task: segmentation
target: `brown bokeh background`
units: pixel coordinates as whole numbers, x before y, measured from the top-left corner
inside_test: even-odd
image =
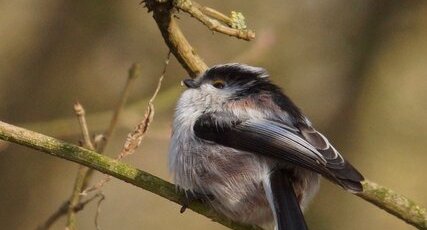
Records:
[[[425,147],[427,136],[427,1],[350,0],[294,1],[285,0],[253,1],[238,0],[228,1],[203,0],[199,2],[225,12],[238,10],[243,12],[250,27],[257,31],[257,39],[249,43],[212,32],[185,14],[179,14],[179,22],[195,49],[209,65],[227,62],[242,62],[267,68],[273,79],[286,91],[311,119],[317,128],[326,134],[340,151],[368,178],[404,194],[423,205],[427,205],[426,165],[427,157]],[[111,114],[126,81],[127,70],[134,61],[142,64],[143,77],[137,80],[125,113],[107,151],[108,155],[113,156],[119,151],[127,134],[143,116],[147,99],[153,91],[168,51],[151,16],[137,1],[99,1],[17,0],[0,2],[0,120],[21,126],[74,143],[79,141],[78,123],[73,115],[72,105],[77,99],[84,105],[88,114],[89,126],[93,133],[100,133],[107,127]],[[0,217],[1,229],[33,229],[50,215],[70,194],[77,168],[76,164],[25,148],[0,142]],[[179,215],[179,206],[150,193],[120,181],[114,180],[104,187],[105,198],[99,222],[103,229],[225,229],[224,227],[190,211]],[[306,214],[309,226],[314,230],[347,229],[414,229],[403,222],[355,196],[345,192],[324,180],[319,193]],[[125,161],[158,176],[170,180],[167,168],[167,155],[173,106],[182,89],[178,83],[187,75],[173,57],[163,86],[155,104],[157,109],[155,119],[141,148]],[[95,203],[78,214],[78,228],[83,229],[94,229]],[[64,219],[54,225],[53,229],[64,229]],[[103,177],[97,173],[95,179]]]

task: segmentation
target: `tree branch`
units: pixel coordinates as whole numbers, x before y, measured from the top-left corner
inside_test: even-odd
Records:
[[[255,38],[255,33],[251,30],[246,29],[246,25],[244,20],[244,16],[240,13],[232,11],[232,18],[228,17],[221,13],[215,10],[210,8],[206,8],[197,3],[193,1],[187,0],[174,0],[174,6],[182,10],[190,15],[195,18],[206,26],[211,30],[241,39],[249,41]],[[227,26],[216,20],[216,18],[227,24]],[[208,14],[203,13],[207,12]]]
[[[184,197],[184,193],[177,190],[174,185],[155,176],[126,164],[84,148],[35,132],[14,126],[0,121],[0,139],[12,142],[38,150],[53,156],[62,158],[86,166],[124,181],[151,192],[176,203],[180,204]],[[260,228],[242,225],[229,220],[224,216],[214,211],[208,205],[195,201],[190,203],[188,208],[217,222],[232,229],[245,230],[259,229]]]
[[[393,215],[401,219],[411,225],[419,229],[427,229],[427,214],[426,209],[420,206],[411,200],[406,197],[402,195],[397,193],[390,189],[382,186],[370,181],[366,180],[362,183],[364,191],[361,193],[356,194],[356,195],[369,202],[375,205]]]
[[[179,204],[183,197],[183,193],[176,190],[174,185],[150,174],[87,149],[74,145],[31,131],[2,122],[0,122],[0,139],[15,143],[50,154],[50,155],[58,157],[78,163],[112,176],[163,197],[169,200]],[[427,229],[427,215],[425,209],[407,198],[389,189],[366,180],[363,184],[364,188],[363,192],[357,195],[412,225],[419,229]],[[258,228],[241,225],[231,221],[222,215],[213,211],[207,206],[199,202],[192,202],[189,206],[190,209],[230,228],[235,229],[258,229]]]
[[[153,11],[153,16],[161,32],[164,39],[170,50],[174,55],[180,63],[189,74],[193,78],[205,71],[207,69],[207,65],[203,61],[196,53],[183,34],[172,14],[173,5],[172,1],[166,1],[146,0],[144,2],[149,11]]]

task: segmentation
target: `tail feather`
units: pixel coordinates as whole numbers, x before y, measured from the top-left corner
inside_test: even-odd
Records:
[[[270,176],[270,184],[272,199],[273,210],[275,217],[277,230],[306,230],[308,229],[302,212],[298,201],[296,196],[292,185],[289,179],[289,175],[283,170],[277,170],[272,172]]]

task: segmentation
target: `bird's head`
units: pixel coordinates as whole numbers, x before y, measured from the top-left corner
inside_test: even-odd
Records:
[[[231,63],[213,66],[201,75],[195,79],[187,79],[182,82],[189,88],[183,93],[179,103],[199,107],[199,109],[214,111],[222,110],[228,103],[246,99],[257,94],[273,89],[271,84],[268,78],[268,74],[265,69],[258,67],[254,67],[242,64]]]

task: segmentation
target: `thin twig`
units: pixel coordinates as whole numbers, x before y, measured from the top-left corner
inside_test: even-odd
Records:
[[[82,211],[87,204],[88,204],[97,198],[99,198],[98,202],[97,203],[97,211],[96,211],[94,220],[96,229],[100,230],[99,219],[100,214],[101,210],[101,204],[105,199],[105,195],[101,193],[96,193],[95,195],[84,201],[82,201],[73,207],[73,211],[76,213]],[[68,201],[65,201],[60,207],[43,225],[37,227],[37,230],[45,230],[50,228],[61,216],[65,215],[68,211],[70,206]],[[68,230],[69,226],[65,228]]]
[[[115,109],[108,128],[107,129],[104,134],[99,137],[95,140],[97,152],[102,154],[105,150],[105,149],[109,142],[116,128],[119,121],[119,118],[123,111],[126,103],[128,99],[131,89],[134,84],[135,80],[141,76],[141,69],[140,64],[134,63],[128,71],[128,75],[126,83],[124,88],[122,92],[118,103]],[[87,187],[89,181],[93,174],[93,170],[90,170],[86,179],[84,183],[84,187]]]
[[[135,79],[141,75],[140,66],[139,64],[133,64],[129,70],[127,81],[118,103],[111,119],[109,127],[103,136],[103,140],[97,141],[96,140],[98,153],[103,153],[104,150],[118,123],[119,118],[122,112]],[[76,206],[85,207],[78,203],[71,204],[71,200],[63,202],[63,203],[46,221],[37,228],[39,230],[44,230],[49,229],[49,227],[61,217],[68,214],[67,223],[75,222],[75,217],[71,209],[75,209]],[[87,184],[93,174],[93,170],[80,166],[77,174],[72,197],[69,199],[76,199],[85,194],[82,194],[82,188],[87,187]],[[86,147],[92,150],[96,147],[92,143],[87,126],[85,111],[81,105],[75,105],[75,112],[78,116],[80,127]],[[82,187],[77,193],[76,186]],[[83,113],[83,115],[79,115],[78,113]],[[68,205],[64,208],[64,204]],[[89,199],[90,202],[93,199]]]
[[[174,185],[150,174],[90,150],[71,144],[61,141],[57,139],[5,123],[0,121],[0,139],[38,150],[53,156],[63,158],[81,164],[117,178],[120,180],[130,183],[136,186],[154,193],[174,202],[180,204],[184,195],[182,192],[176,190]],[[427,230],[427,218],[426,209],[402,195],[398,194],[390,189],[378,185],[367,180],[363,182],[364,192],[356,195],[414,226],[419,229]],[[257,229],[232,222],[222,215],[214,211],[205,204],[195,201],[189,204],[188,208],[208,217],[215,221],[233,229]]]
[[[170,60],[170,56],[171,52],[169,51],[166,58],[161,75],[158,80],[158,83],[154,93],[150,99],[145,113],[144,118],[135,128],[133,132],[129,134],[125,143],[117,159],[120,160],[125,156],[133,154],[135,150],[139,147],[152,121],[154,116],[155,110],[153,103],[158,94],[160,89]]]
[[[133,86],[135,81],[141,74],[141,68],[139,64],[135,63],[134,63],[129,70],[128,78],[127,79],[126,84],[121,94],[120,99],[117,105],[113,115],[111,119],[110,124],[107,130],[104,134],[104,141],[102,142],[101,143],[97,149],[98,152],[102,153],[107,145],[109,140],[113,134],[118,123],[119,118],[123,110],[131,90],[132,86]]]
[[[231,26],[232,22],[232,19],[226,15],[212,8],[204,6],[199,6],[201,7],[197,7],[206,15],[230,26]]]
[[[78,119],[79,124],[81,129],[81,133],[83,140],[84,147],[90,149],[90,150],[94,150],[94,146],[91,139],[85,115],[86,115],[86,113],[82,105],[78,102],[77,101],[74,105],[74,111]]]
[[[128,134],[127,138],[120,152],[116,158],[116,160],[120,161],[125,157],[134,153],[135,151],[140,145],[147,132],[150,125],[154,117],[155,110],[153,103],[161,87],[162,82],[166,73],[166,70],[169,63],[170,57],[171,52],[169,51],[166,58],[164,66],[155,91],[150,99],[145,113],[144,118],[141,122],[139,122],[132,132]],[[96,190],[100,190],[103,186],[111,180],[111,176],[107,176],[94,185],[86,189],[82,193],[84,195],[88,193]]]
[[[50,228],[58,219],[68,213],[69,206],[70,208],[69,201],[65,201],[55,212],[51,214],[48,219],[36,228],[38,230],[46,230]]]
[[[39,230],[46,230],[50,228],[59,218],[67,214],[68,210],[70,206],[69,201],[65,201],[56,212],[51,215],[43,224],[38,226],[36,229]],[[95,199],[96,198],[100,196],[100,194],[95,194],[95,195],[88,199],[77,204],[74,208],[74,212],[76,213],[83,210],[85,206]]]
[[[103,193],[97,193],[101,195],[100,198],[97,203],[97,210],[95,216],[95,221],[94,219],[95,226],[97,230],[101,230],[99,223],[99,218],[101,210],[101,204],[105,199],[105,195],[101,194]]]
[[[75,181],[71,197],[69,201],[69,205],[67,213],[67,217],[66,230],[72,230],[76,229],[76,220],[74,208],[80,203],[81,195],[80,195],[86,180],[88,174],[89,168],[80,165],[78,171]],[[90,138],[89,130],[87,124],[85,116],[85,111],[82,105],[77,102],[74,106],[74,111],[78,118],[82,133],[84,147],[90,150],[94,150],[94,147]]]
[[[249,41],[255,38],[255,33],[251,30],[246,29],[246,25],[242,14],[237,12],[232,12],[232,16],[231,19],[215,10],[208,8],[209,13],[215,17],[213,19],[207,15],[203,13],[203,7],[199,4],[193,1],[189,0],[174,0],[174,6],[189,14],[195,18],[209,28],[210,30],[221,33],[241,39]],[[228,25],[223,24],[215,18],[221,18],[221,20],[226,22]]]
[[[74,210],[76,213],[84,209],[85,206],[92,201],[99,197],[101,198],[105,196],[101,193],[98,193],[88,199],[84,201],[82,201],[77,205],[74,207]]]

